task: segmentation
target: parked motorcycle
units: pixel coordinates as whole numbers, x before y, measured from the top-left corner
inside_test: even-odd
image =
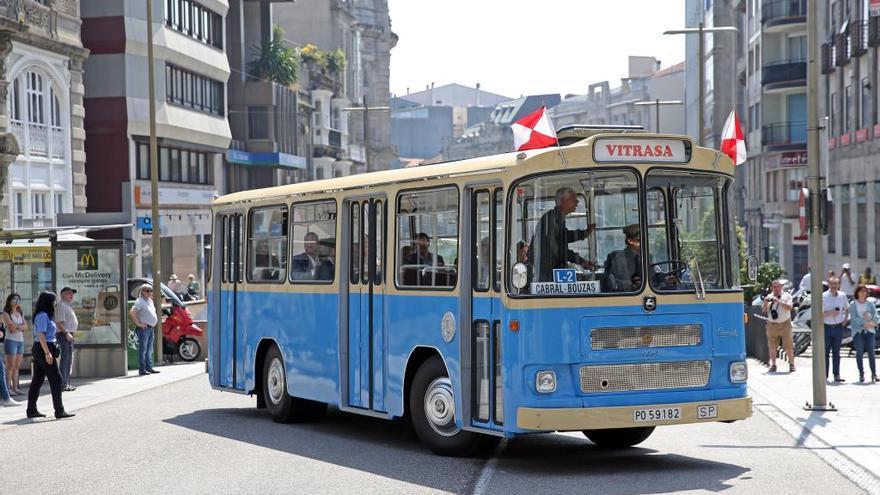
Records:
[[[189,362],[194,361],[201,352],[201,346],[196,337],[201,337],[203,333],[202,329],[195,325],[190,313],[186,307],[172,300],[171,309],[162,324],[163,342],[163,353],[171,355],[176,354],[183,360]]]

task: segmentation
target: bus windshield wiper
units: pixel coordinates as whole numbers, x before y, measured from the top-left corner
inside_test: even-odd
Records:
[[[705,299],[705,289],[697,257],[692,257],[689,262],[691,269],[694,273],[694,282],[695,294],[697,298],[701,300]]]

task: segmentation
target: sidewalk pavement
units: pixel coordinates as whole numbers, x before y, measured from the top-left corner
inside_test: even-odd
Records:
[[[807,402],[812,403],[812,364],[810,350],[795,359],[797,372],[788,373],[788,364],[782,360],[777,360],[778,371],[772,374],[763,363],[749,358],[749,388],[756,408],[761,410],[770,405],[832,449],[838,452],[880,480],[880,383],[870,383],[871,375],[866,356],[862,358],[866,375],[866,383],[858,383],[858,373],[855,357],[848,357],[848,348],[841,351],[841,377],[845,379],[844,383],[826,382],[827,400],[839,409],[835,412],[820,412],[808,411],[803,408]],[[798,435],[798,445],[803,444],[808,436],[804,431]],[[770,418],[779,423],[772,413]]]
[[[205,373],[205,361],[198,361],[190,363],[175,363],[156,367],[161,373],[142,376],[138,376],[138,370],[129,370],[127,375],[113,378],[72,378],[71,383],[78,388],[71,392],[63,392],[63,400],[66,411],[77,413],[84,408],[183,380]],[[26,395],[30,381],[30,375],[23,375],[20,382],[21,388],[25,395],[13,397],[22,405],[11,407],[0,407],[0,431],[15,425],[33,421],[25,417],[27,399]],[[38,409],[48,416],[40,421],[54,420],[51,397],[48,382],[42,386]],[[204,386],[208,386],[206,374]]]

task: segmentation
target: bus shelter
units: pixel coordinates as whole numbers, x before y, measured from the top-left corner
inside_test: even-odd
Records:
[[[127,320],[124,287],[126,279],[126,242],[122,240],[90,240],[85,234],[95,230],[118,229],[127,225],[86,226],[0,230],[0,305],[13,293],[19,294],[24,315],[30,326],[34,306],[40,293],[49,289],[59,295],[62,287],[71,287],[77,291],[72,302],[79,324],[76,334],[77,350],[73,364],[73,375],[80,377],[104,377],[125,375],[127,370],[126,344],[127,340]],[[25,354],[29,355],[33,340],[32,331],[25,334]]]

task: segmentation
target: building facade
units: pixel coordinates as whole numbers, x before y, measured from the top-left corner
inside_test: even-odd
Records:
[[[151,204],[149,140],[149,113],[146,10],[144,2],[85,2],[82,7],[84,45],[93,52],[85,66],[86,150],[91,155],[86,167],[88,175],[101,178],[88,184],[89,212],[127,212],[136,228],[121,234],[135,242],[135,255],[130,261],[129,274],[149,276],[153,273],[151,235],[161,234],[162,273],[193,274],[200,278],[204,271],[204,246],[209,244],[211,231],[210,204],[215,194],[223,190],[223,158],[230,144],[231,134],[227,116],[226,84],[231,74],[226,52],[225,18],[229,5],[227,0],[168,0],[153,2],[152,27],[155,59],[154,76],[158,145],[160,219],[151,218]]]
[[[52,227],[58,213],[84,212],[87,206],[83,120],[83,64],[88,54],[81,41],[79,1],[75,0],[49,2],[32,0],[0,1],[0,220],[0,228]]]
[[[640,125],[651,131],[657,131],[657,112],[659,112],[660,132],[672,134],[684,134],[684,108],[682,104],[655,105],[644,104],[658,100],[669,103],[673,101],[681,102],[684,97],[684,64],[682,63],[663,69],[659,69],[659,61],[652,57],[630,57],[628,78],[621,78],[620,85],[612,87],[609,81],[597,82],[589,85],[587,95],[569,95],[548,112],[556,129],[569,125]]]
[[[877,267],[880,262],[880,143],[880,127],[878,82],[880,39],[880,12],[870,10],[868,2],[851,2],[836,0],[828,3],[828,12],[821,26],[824,32],[822,51],[823,94],[828,116],[828,159],[826,176],[832,204],[827,220],[828,230],[825,242],[824,270],[832,269],[839,273],[842,263],[850,263],[854,272],[861,272],[866,266]]]

